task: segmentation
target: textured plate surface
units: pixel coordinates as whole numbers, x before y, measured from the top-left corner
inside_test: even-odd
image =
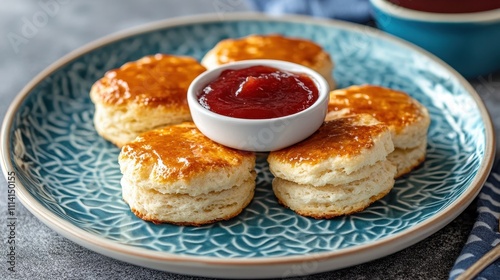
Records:
[[[273,277],[286,275],[288,265],[314,259],[315,269],[295,273],[305,274],[343,267],[390,254],[422,239],[444,226],[461,212],[477,194],[489,171],[493,157],[493,135],[490,121],[480,100],[468,83],[443,64],[415,48],[369,28],[331,21],[316,21],[305,18],[290,18],[272,19],[259,16],[240,16],[221,21],[212,16],[195,22],[185,19],[161,23],[101,40],[62,59],[28,85],[11,107],[3,126],[2,141],[4,172],[14,170],[18,177],[18,193],[24,204],[39,218],[60,233],[78,243],[104,254],[137,264],[181,273],[225,277]],[[92,124],[94,109],[88,94],[91,85],[108,70],[146,55],[159,52],[193,56],[199,59],[221,39],[247,35],[254,33],[278,33],[312,39],[323,46],[331,55],[336,65],[334,75],[339,87],[366,83],[382,85],[405,91],[429,108],[432,121],[428,135],[427,158],[423,166],[397,182],[390,194],[361,213],[331,220],[317,220],[301,217],[277,204],[270,186],[271,177],[264,159],[259,159],[257,189],[254,201],[234,220],[201,227],[184,227],[147,223],[135,217],[121,198],[120,183],[121,175],[117,163],[118,149],[98,136]],[[245,276],[243,271],[271,263],[282,264]]]

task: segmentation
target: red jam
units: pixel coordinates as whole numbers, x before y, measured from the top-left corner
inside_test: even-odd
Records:
[[[302,74],[289,72],[266,66],[253,66],[247,68],[235,70],[226,70],[216,79],[204,87],[201,93],[198,97],[199,102],[202,106],[211,111],[219,114],[236,118],[255,119],[264,119],[281,117],[297,113],[304,110],[314,104],[318,97],[318,90],[314,82],[309,76]]]
[[[485,11],[489,10],[500,9],[500,1],[496,0],[428,0],[388,0],[392,3],[406,8],[420,11],[438,13],[468,13]]]

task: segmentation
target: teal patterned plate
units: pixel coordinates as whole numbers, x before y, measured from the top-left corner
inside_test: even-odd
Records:
[[[283,277],[311,274],[357,264],[391,254],[423,239],[443,227],[465,209],[478,193],[490,170],[494,154],[494,137],[491,121],[479,97],[468,83],[453,70],[432,56],[409,44],[367,27],[340,22],[299,17],[272,18],[253,14],[226,15],[222,19],[214,15],[194,18],[183,18],[157,23],[111,36],[84,47],[61,59],[38,76],[22,91],[12,105],[4,121],[2,132],[2,165],[4,172],[15,171],[18,178],[17,194],[22,203],[41,220],[60,234],[81,245],[108,256],[142,266],[184,274],[218,277],[245,278]],[[221,39],[247,35],[253,33],[279,33],[312,39],[323,46],[331,55],[336,64],[334,74],[339,87],[367,83],[387,86],[407,92],[428,108],[432,119],[428,135],[427,158],[423,166],[398,181],[390,194],[361,213],[329,220],[317,220],[301,217],[278,205],[270,187],[271,176],[264,160],[259,159],[256,197],[238,218],[202,227],[189,227],[151,224],[135,217],[121,198],[120,183],[121,175],[117,163],[118,149],[98,136],[92,124],[94,109],[88,94],[91,86],[105,71],[142,56],[159,52],[193,56],[199,59]]]

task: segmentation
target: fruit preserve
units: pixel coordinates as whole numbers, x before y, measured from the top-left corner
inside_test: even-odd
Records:
[[[201,105],[207,109],[218,114],[236,118],[255,119],[264,119],[281,117],[294,114],[304,110],[308,108],[315,103],[318,98],[318,89],[312,79],[308,76],[304,74],[290,72],[267,66],[253,66],[248,68],[233,70],[226,70],[222,72],[220,76],[206,85],[198,95],[198,100]]]

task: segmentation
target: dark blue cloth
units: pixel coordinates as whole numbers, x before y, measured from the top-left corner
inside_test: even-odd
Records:
[[[478,216],[473,228],[465,245],[456,261],[454,266],[450,273],[450,279],[454,279],[500,242],[500,237],[498,220],[500,216],[500,162],[497,162],[479,195],[477,205]],[[500,279],[500,258],[495,263],[491,265],[478,275],[478,279]]]
[[[289,14],[311,15],[317,17],[338,19],[360,23],[366,23],[371,20],[371,15],[369,1],[367,0],[249,0],[248,2],[252,8],[258,11],[276,15]]]

